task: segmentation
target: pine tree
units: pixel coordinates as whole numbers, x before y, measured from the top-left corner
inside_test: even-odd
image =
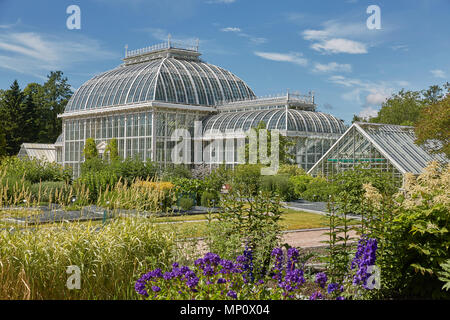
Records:
[[[5,90],[0,101],[0,113],[2,116],[2,125],[6,141],[6,153],[9,155],[16,155],[20,148],[21,143],[23,143],[22,128],[20,124],[22,104],[25,99],[17,81],[15,79],[9,90]]]

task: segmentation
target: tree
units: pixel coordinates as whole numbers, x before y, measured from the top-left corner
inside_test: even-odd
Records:
[[[427,106],[421,110],[420,117],[415,128],[416,139],[416,143],[423,146],[432,153],[445,153],[448,158],[450,158],[450,93],[445,98]]]
[[[83,151],[83,155],[84,155],[86,161],[94,158],[98,157],[98,151],[96,147],[95,140],[92,138],[87,138],[86,141]]]
[[[2,125],[0,128],[0,157],[6,156],[7,154],[7,149],[6,151],[7,143],[6,138],[3,127]]]
[[[70,98],[73,93],[69,84],[67,78],[63,77],[63,72],[59,71],[49,73],[47,80],[42,87],[42,91],[39,98],[43,99],[41,107],[45,112],[46,124],[47,125],[40,129],[45,131],[45,137],[41,137],[51,143],[56,141],[57,137],[62,133],[62,121],[57,116],[63,112]]]
[[[374,123],[378,123],[414,126],[419,121],[421,114],[421,110],[426,106],[437,103],[445,97],[446,93],[450,93],[450,83],[446,82],[442,87],[435,85],[431,86],[427,89],[419,91],[408,91],[402,90],[395,94],[382,104],[382,106],[377,116],[369,119],[369,122]],[[356,115],[353,120],[354,121],[359,119]]]
[[[104,154],[107,155],[105,154],[109,153],[109,159],[110,161],[114,161],[119,159],[118,147],[117,140],[116,138],[112,138],[109,142],[105,149]]]
[[[294,155],[289,151],[295,146],[295,142],[280,134],[279,137],[279,164],[289,164],[294,163]],[[262,121],[258,123],[257,127],[250,129],[256,131],[257,151],[257,164],[261,163],[259,151],[259,136],[262,130],[267,131],[267,157],[270,157],[271,153],[271,140],[272,136],[271,134],[271,130],[266,129],[266,124]],[[248,142],[245,146],[245,157],[246,161],[249,161],[249,146]]]
[[[402,90],[395,94],[382,104],[382,106],[377,116],[370,119],[369,122],[399,125],[414,125],[418,118],[420,113],[420,110],[423,105],[421,93],[417,91],[406,91]]]
[[[21,110],[24,99],[24,96],[16,79],[8,90],[4,91],[0,100],[0,113],[2,116],[0,121],[3,128],[5,137],[7,142],[6,151],[8,155],[13,155],[17,154],[23,141],[21,131],[23,128],[20,124],[21,114]]]

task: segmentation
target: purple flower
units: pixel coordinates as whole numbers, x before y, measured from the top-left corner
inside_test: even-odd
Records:
[[[296,264],[298,261],[299,253],[298,249],[294,248],[289,248],[287,254],[288,262],[287,260],[286,270],[292,270],[294,269]]]
[[[152,286],[152,290],[153,292],[157,292],[161,291],[161,288],[157,286]]]
[[[335,299],[337,300],[345,300],[345,298],[341,296],[340,296]]]
[[[366,281],[370,277],[370,273],[366,272],[368,267],[374,265],[376,260],[377,240],[372,238],[368,239],[366,235],[362,235],[358,243],[357,252],[356,250],[355,256],[351,263],[351,269],[357,269],[356,273],[353,279],[353,284],[357,285],[361,283],[363,287],[367,289]]]
[[[319,273],[317,273],[315,279],[315,283],[319,284],[320,287],[324,288],[327,281],[327,275],[325,273],[321,272]]]
[[[321,299],[323,298],[321,292],[319,291],[314,292],[310,297],[310,300],[314,300]]]
[[[219,278],[217,281],[218,284],[222,284],[227,282],[226,279],[222,278]]]
[[[330,294],[335,291],[339,289],[339,284],[335,283],[331,283],[328,285],[327,292]]]
[[[237,295],[235,291],[231,290],[229,292],[228,290],[227,296],[233,298],[233,299],[237,299]]]
[[[278,280],[279,284],[282,280],[282,274],[284,259],[284,254],[282,249],[280,248],[274,248],[271,253],[272,256],[275,257],[275,261],[273,266],[272,269],[273,276],[272,277],[273,279]]]

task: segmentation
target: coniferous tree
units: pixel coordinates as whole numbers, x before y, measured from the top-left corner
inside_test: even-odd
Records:
[[[24,99],[22,92],[16,79],[14,81],[9,90],[5,90],[2,95],[2,99],[0,101],[0,111],[4,133],[7,142],[6,147],[6,153],[9,155],[14,155],[18,153],[21,144],[23,140],[20,124],[21,112],[22,106]]]

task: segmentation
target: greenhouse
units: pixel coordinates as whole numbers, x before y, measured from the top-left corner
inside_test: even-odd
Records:
[[[143,161],[149,159],[164,165],[173,163],[172,151],[177,142],[170,138],[176,129],[187,129],[190,140],[194,137],[195,122],[202,124],[201,146],[206,149],[214,139],[214,133],[222,132],[230,139],[243,137],[248,129],[257,126],[261,121],[266,123],[268,129],[279,129],[281,134],[296,140],[295,153],[297,163],[306,169],[310,168],[346,130],[343,121],[325,113],[316,112],[313,94],[304,95],[288,93],[275,97],[258,98],[245,82],[229,71],[201,60],[198,46],[187,46],[169,40],[165,43],[132,51],[127,50],[122,64],[116,68],[93,77],[77,89],[69,101],[63,114],[58,116],[63,119],[62,150],[62,161],[64,165],[73,167],[75,177],[79,174],[80,164],[84,160],[82,152],[86,138],[94,138],[98,147],[103,147],[111,138],[117,138],[119,154],[122,158],[139,156]],[[210,158],[203,155],[193,157],[187,165],[218,162],[214,159],[225,158],[227,164],[236,165],[236,148],[227,151],[229,156]]]
[[[351,170],[358,165],[364,165],[368,167],[391,173],[394,178],[402,179],[405,173],[412,173],[416,175],[420,174],[430,161],[436,160],[442,163],[447,163],[448,159],[443,154],[431,154],[422,147],[415,144],[415,138],[414,127],[372,123],[356,122],[347,130],[308,172],[315,176],[319,175],[329,177],[337,173],[347,170]]]

